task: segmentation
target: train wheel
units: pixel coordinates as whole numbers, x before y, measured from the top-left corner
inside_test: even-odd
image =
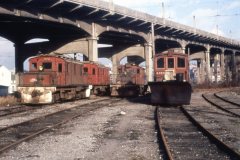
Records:
[[[53,95],[53,103],[60,101],[60,93],[56,93],[54,94]]]

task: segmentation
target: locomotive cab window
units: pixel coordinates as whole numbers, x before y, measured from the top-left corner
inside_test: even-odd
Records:
[[[178,57],[178,67],[181,68],[185,68],[185,58]]]
[[[52,69],[52,63],[50,62],[43,62],[42,65],[44,69]]]
[[[58,64],[58,72],[62,72],[62,64]]]
[[[140,69],[137,69],[137,74],[140,74]]]
[[[157,68],[164,68],[164,58],[159,58],[157,61]]]
[[[174,58],[168,58],[168,68],[174,68]]]
[[[32,63],[31,66],[31,68],[35,70],[36,68],[37,70],[37,63]]]
[[[85,75],[88,74],[88,69],[89,68],[85,67],[83,68],[83,72]]]

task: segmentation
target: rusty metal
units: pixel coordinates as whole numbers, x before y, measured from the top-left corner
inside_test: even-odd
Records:
[[[145,70],[145,69],[137,65],[130,63],[126,63],[128,64],[118,66],[118,74],[114,75],[111,75],[111,86],[110,84],[111,92],[111,96],[129,97],[134,96],[143,95],[146,91],[147,87],[145,77],[146,79]]]
[[[73,119],[83,115],[87,112],[89,112],[104,106],[108,103],[114,103],[119,101],[119,99],[115,99],[110,101],[111,102],[106,102],[106,99],[102,100],[102,99],[91,103],[85,104],[68,109],[63,110],[53,113],[27,121],[0,129],[0,134],[2,134],[5,136],[0,136],[2,140],[3,139],[8,136],[10,137],[14,137],[14,139],[10,140],[9,143],[4,141],[2,141],[1,145],[0,154],[4,152],[9,149],[10,149],[23,142],[33,138],[39,135],[40,134],[45,132],[52,128],[56,127],[65,123]],[[23,134],[23,137],[22,138],[16,135],[20,135]],[[25,129],[27,133],[28,134],[24,134]],[[21,127],[23,127],[23,131],[22,132]],[[25,128],[28,127],[27,129]]]
[[[151,101],[153,104],[168,105],[177,105],[190,104],[191,98],[192,89],[190,84],[187,82],[170,81],[168,82],[149,82],[149,84],[151,91]]]
[[[110,79],[109,74],[109,68],[94,62],[87,61],[83,62],[54,55],[39,55],[29,59],[29,72],[21,73],[19,75],[19,82],[18,91],[21,95],[21,99],[22,103],[35,104],[42,104],[53,103],[57,101],[64,100],[69,100],[79,98],[85,98],[90,97],[90,93],[101,94],[104,92],[109,92]]]
[[[208,102],[214,106],[218,108],[235,116],[240,117],[239,104],[233,104],[225,100],[225,101],[221,99],[220,98],[215,96],[215,94],[202,94],[202,97]]]
[[[196,120],[195,119],[194,117],[190,115],[184,107],[179,108],[182,110],[182,111],[193,123],[195,125],[208,137],[209,137],[211,141],[212,141],[220,148],[224,151],[228,153],[228,154],[237,158],[238,159],[240,159],[240,153],[237,152],[231,147],[225,143],[220,139],[213,134],[210,132],[212,131],[210,131],[205,128]]]
[[[229,97],[227,98],[229,99],[226,98],[219,95],[220,92],[216,93],[214,93],[214,97],[215,96],[220,99],[224,101],[232,104],[238,107],[240,107],[240,105],[239,98],[234,96],[233,97]],[[231,99],[230,101],[229,98]]]
[[[161,136],[164,137],[164,145],[168,147],[166,149],[170,159],[201,159],[205,158],[210,159],[225,159],[238,158],[239,156],[230,151],[231,148],[225,148],[225,145],[215,139],[211,133],[205,132],[203,127],[190,115],[181,107],[158,107],[158,120],[159,126],[162,130],[161,132]],[[220,149],[216,148],[215,143]]]
[[[160,124],[161,124],[161,116],[158,108],[157,110],[157,117],[158,127],[160,132],[160,136],[162,139],[162,141],[164,145],[165,150],[167,154],[169,160],[173,160],[173,157],[171,153],[170,149],[168,145],[167,140],[164,135],[164,132]]]
[[[177,105],[190,104],[192,89],[190,83],[188,83],[189,78],[188,74],[189,70],[188,63],[188,55],[177,52],[175,52],[171,50],[169,50],[169,51],[161,53],[156,54],[154,57],[154,82],[150,82],[148,83],[150,87],[151,91],[151,101],[153,104],[170,105]]]

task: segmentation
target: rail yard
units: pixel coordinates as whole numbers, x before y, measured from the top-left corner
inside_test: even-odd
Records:
[[[219,5],[212,2],[194,2],[178,1],[166,6],[180,5],[175,9],[181,12],[172,15],[182,16],[186,13],[185,19],[193,15],[194,25],[181,24],[164,14],[164,1],[161,5],[162,17],[157,16],[118,5],[112,0],[50,0],[46,1],[38,0],[1,0],[0,5],[0,48],[1,52],[0,81],[0,160],[13,160],[17,159],[32,160],[125,160],[222,160],[240,160],[240,41],[233,38],[239,33],[236,28],[221,27],[238,21],[230,20],[223,22],[216,20],[207,31],[200,29],[199,17],[203,16],[215,18],[238,16],[240,3],[230,0]],[[205,7],[207,3],[212,5],[211,10],[216,10],[216,15],[195,14],[201,11],[200,4]],[[150,5],[157,7],[160,2],[146,1],[144,8]],[[5,48],[5,42],[11,42],[11,51]],[[12,59],[9,64],[2,57]],[[4,65],[13,67],[12,71],[8,70]],[[179,17],[184,22],[190,21]],[[211,18],[203,18],[209,22]],[[224,12],[231,9],[231,12]],[[212,26],[216,26],[213,31]]]
[[[175,107],[152,105],[149,95],[126,99],[115,97],[99,97],[95,96],[89,99],[84,99],[62,103],[57,103],[49,105],[37,106],[27,106],[21,105],[25,110],[14,111],[8,115],[5,111],[6,107],[1,108],[0,126],[1,144],[0,159],[89,159],[240,159],[239,118],[239,96],[238,89],[226,90],[201,90],[193,92],[190,105],[174,106]],[[17,108],[16,105],[13,110]]]

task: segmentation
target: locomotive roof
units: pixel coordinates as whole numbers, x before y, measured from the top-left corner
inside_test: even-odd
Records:
[[[34,56],[29,59],[31,59],[41,57],[53,57],[62,59],[67,62],[69,62],[81,64],[89,64],[87,63],[95,64],[101,67],[104,67],[109,68],[105,66],[104,65],[97,62],[91,61],[82,61],[76,60],[72,58],[65,57],[60,55],[54,54],[39,54],[41,55]]]
[[[144,68],[134,63],[127,63],[124,65],[117,66],[120,67],[135,67],[144,69]]]
[[[179,51],[177,52],[173,50],[169,50],[167,51],[166,51],[158,53],[155,54],[156,58],[157,56],[166,55],[176,55],[183,56],[187,56],[187,54],[185,54]]]

